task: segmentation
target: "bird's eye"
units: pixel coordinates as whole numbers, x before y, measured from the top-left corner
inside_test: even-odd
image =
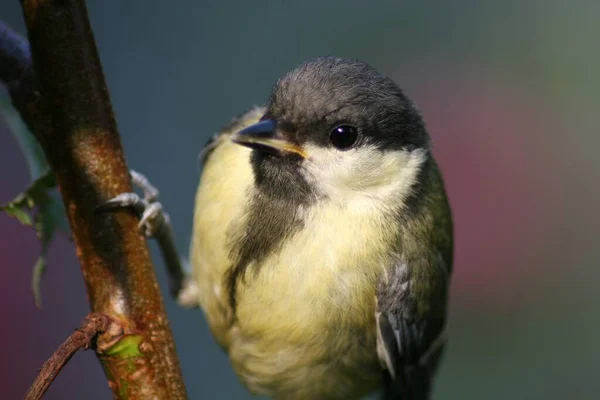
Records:
[[[330,135],[330,140],[333,145],[337,148],[341,150],[346,150],[352,147],[356,142],[358,138],[358,130],[354,126],[348,125],[340,125],[333,129]]]

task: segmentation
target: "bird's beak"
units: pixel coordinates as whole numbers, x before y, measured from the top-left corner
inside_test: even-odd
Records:
[[[282,153],[290,153],[298,155],[303,158],[308,158],[302,147],[282,138],[278,137],[276,126],[276,121],[272,120],[264,120],[247,127],[235,134],[232,138],[233,142],[256,150],[280,155]]]

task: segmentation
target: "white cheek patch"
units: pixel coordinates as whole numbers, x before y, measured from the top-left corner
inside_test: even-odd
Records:
[[[418,149],[411,151],[383,151],[372,146],[362,147],[346,151],[342,151],[332,148],[324,148],[306,144],[304,148],[309,156],[303,164],[307,180],[313,183],[320,193],[328,197],[330,201],[351,207],[386,208],[391,205],[397,207],[410,193],[417,179],[420,170],[427,157],[427,149]]]

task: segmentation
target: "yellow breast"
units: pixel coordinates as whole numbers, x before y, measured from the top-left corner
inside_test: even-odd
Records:
[[[224,283],[224,277],[231,265],[230,256],[226,245],[228,229],[233,221],[239,220],[243,214],[248,192],[252,184],[252,173],[248,160],[250,151],[229,141],[225,135],[218,140],[223,141],[215,149],[203,171],[201,182],[196,195],[193,235],[190,248],[190,258],[193,276],[199,288],[199,301],[215,337],[221,346],[228,347],[228,333],[230,329],[232,316]]]
[[[250,266],[247,278],[239,287],[236,327],[232,332],[230,356],[239,373],[258,390],[286,394],[283,398],[338,398],[329,396],[344,394],[341,398],[352,398],[358,393],[371,390],[381,377],[376,354],[375,316],[375,294],[376,282],[388,261],[384,258],[383,243],[372,243],[370,234],[376,227],[371,219],[348,214],[342,209],[323,205],[311,207],[305,218],[305,227],[290,238],[280,251],[263,261],[258,274],[254,277]],[[315,390],[305,382],[322,382],[319,387],[319,396],[305,390]]]
[[[228,232],[243,216],[253,185],[253,179],[248,150],[232,143],[223,135],[205,167],[196,199],[196,210],[190,258],[200,294],[199,300],[215,338],[228,352],[236,372],[252,391],[280,398],[356,398],[371,391],[378,385],[381,373],[376,351],[375,318],[375,290],[378,279],[390,262],[385,249],[395,233],[390,231],[386,238],[378,234],[386,224],[385,218],[372,210],[350,209],[326,202],[318,202],[302,212],[304,226],[285,241],[280,249],[261,261],[258,275],[254,273],[258,266],[250,265],[243,280],[238,284],[236,315],[233,319],[224,279],[233,262],[228,249]]]

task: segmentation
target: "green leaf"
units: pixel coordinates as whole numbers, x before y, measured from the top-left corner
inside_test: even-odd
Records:
[[[38,258],[35,264],[34,264],[32,280],[31,284],[34,297],[35,303],[38,308],[41,308],[41,279],[45,271],[46,267],[46,251],[43,250],[41,255]]]
[[[32,280],[32,288],[37,307],[41,307],[41,299],[40,284],[42,276],[46,268],[46,256],[51,242],[57,231],[68,232],[68,223],[63,204],[55,189],[56,185],[54,173],[50,170],[41,147],[22,120],[19,114],[13,107],[9,97],[5,92],[0,91],[0,111],[25,156],[33,183],[24,192],[8,203],[0,206],[0,210],[17,219],[24,225],[33,226],[42,245],[41,253],[34,266]]]
[[[24,225],[32,226],[32,221],[29,213],[20,206],[13,203],[9,203],[4,206],[0,206],[0,210],[5,211],[8,215],[17,219]]]
[[[34,181],[32,185],[10,202],[0,206],[0,211],[4,211],[10,216],[17,218],[22,224],[30,226],[33,225],[40,240],[42,245],[42,249],[39,257],[34,266],[32,281],[32,288],[37,307],[41,307],[41,293],[40,286],[41,278],[45,269],[46,265],[45,261],[49,246],[57,230],[64,230],[60,223],[62,218],[57,212],[57,199],[52,196],[51,191],[56,185],[55,178],[53,172],[48,169],[44,174]],[[30,215],[32,212],[34,215],[33,222]]]

